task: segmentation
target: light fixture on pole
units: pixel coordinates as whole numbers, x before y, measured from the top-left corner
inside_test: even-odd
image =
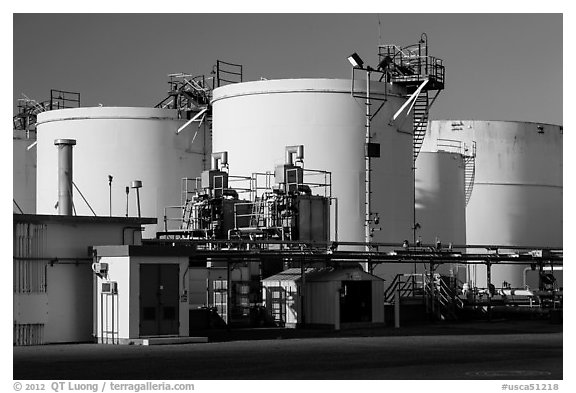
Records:
[[[371,208],[371,155],[378,156],[379,156],[379,148],[375,149],[371,141],[371,130],[370,126],[371,120],[371,112],[370,108],[371,104],[370,89],[371,72],[374,71],[369,65],[364,68],[364,62],[356,52],[346,58],[352,66],[352,82],[354,86],[354,71],[358,69],[366,71],[366,81],[365,104],[366,110],[365,121],[366,119],[365,128],[365,189],[365,218],[364,222],[366,251],[369,252],[371,249],[370,243],[372,242],[373,233],[376,228],[371,228],[372,215]],[[372,271],[372,266],[370,262],[365,262],[363,267],[365,271]],[[378,154],[376,155],[374,151],[378,149]],[[353,92],[355,87],[352,87]]]
[[[357,68],[362,69],[363,67],[364,62],[356,52],[355,52],[347,58],[351,65],[355,68]]]

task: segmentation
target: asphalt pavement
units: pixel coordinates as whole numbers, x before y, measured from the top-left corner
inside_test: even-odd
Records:
[[[13,348],[13,376],[15,380],[54,379],[117,380],[369,380],[455,380],[482,379],[561,380],[563,376],[563,342],[562,325],[554,325],[546,321],[494,321],[486,322],[418,325],[399,328],[359,329],[336,332],[332,331],[289,329],[243,329],[207,332],[209,343],[148,346],[82,344],[51,345]]]

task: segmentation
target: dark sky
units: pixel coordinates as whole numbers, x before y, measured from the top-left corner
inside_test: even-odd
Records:
[[[40,101],[48,99],[50,88],[80,92],[83,106],[153,106],[166,96],[168,73],[208,74],[217,59],[243,64],[245,80],[281,78],[350,78],[350,69],[346,57],[356,50],[367,63],[377,64],[378,44],[394,43],[403,46],[416,43],[424,31],[428,36],[431,55],[442,58],[446,66],[446,86],[431,111],[432,119],[457,119],[512,120],[562,124],[562,107],[563,15],[558,14],[373,14],[13,14],[13,105],[23,94]]]

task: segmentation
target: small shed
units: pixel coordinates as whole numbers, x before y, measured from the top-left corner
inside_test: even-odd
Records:
[[[279,325],[288,327],[305,326],[312,326],[338,329],[351,326],[373,326],[377,324],[384,324],[384,280],[368,273],[359,268],[306,268],[303,276],[301,268],[291,268],[263,280],[263,300],[266,307]]]

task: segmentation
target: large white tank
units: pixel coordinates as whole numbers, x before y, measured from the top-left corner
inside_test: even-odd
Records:
[[[459,140],[471,146],[473,140],[477,144],[474,185],[466,210],[466,240],[469,245],[496,245],[526,247],[545,247],[562,248],[562,171],[562,127],[557,125],[523,122],[501,121],[439,120],[430,122],[423,149],[432,151],[439,140]],[[503,265],[492,267],[492,283],[498,288],[505,281],[516,287],[522,287],[524,266]],[[482,288],[486,283],[486,270],[478,266],[471,278]]]
[[[155,237],[155,230],[163,230],[164,206],[181,204],[181,177],[199,177],[210,150],[209,130],[193,124],[177,135],[177,129],[185,123],[187,119],[179,119],[176,110],[153,108],[107,107],[92,107],[57,110],[41,113],[38,117],[37,129],[38,133],[37,210],[38,214],[56,214],[55,204],[58,199],[57,160],[57,149],[54,145],[54,139],[76,139],[76,144],[73,148],[73,180],[98,216],[108,216],[110,212],[108,175],[112,175],[112,216],[126,216],[126,188],[135,180],[143,181],[139,191],[142,217],[158,217],[158,226],[147,226],[144,237]],[[77,215],[93,215],[78,191],[74,188],[74,205]],[[138,216],[136,190],[131,188],[128,195],[130,216]]]
[[[438,240],[445,246],[451,243],[455,245],[466,245],[465,185],[464,180],[465,163],[462,154],[447,151],[431,152],[420,151],[416,162],[415,185],[415,209],[416,221],[419,225],[416,234],[423,244],[434,244]],[[441,274],[458,276],[462,279],[466,279],[464,267],[455,265],[454,266],[442,265],[437,270]]]
[[[13,130],[13,199],[19,206],[13,205],[13,213],[20,213],[20,208],[24,214],[34,214],[36,210],[36,148],[31,146],[36,140],[35,133],[31,133],[31,138],[26,137],[25,131],[21,130]]]
[[[365,241],[365,99],[351,95],[352,80],[310,79],[291,79],[248,82],[218,88],[213,91],[213,151],[228,151],[231,174],[248,176],[254,172],[272,171],[275,165],[284,163],[286,145],[304,145],[304,168],[332,171],[333,196],[338,198],[338,237],[340,241]],[[405,91],[400,87],[373,81],[371,85],[372,113],[375,113],[382,101],[375,99],[387,97],[387,101],[371,122],[372,142],[380,144],[380,158],[372,158],[372,186],[371,211],[379,215],[379,223],[374,225],[373,242],[401,242],[411,234],[413,216],[412,143],[412,116],[403,114],[395,122],[391,122],[392,116],[406,100]],[[355,91],[360,95],[365,94],[365,80],[355,80]]]

